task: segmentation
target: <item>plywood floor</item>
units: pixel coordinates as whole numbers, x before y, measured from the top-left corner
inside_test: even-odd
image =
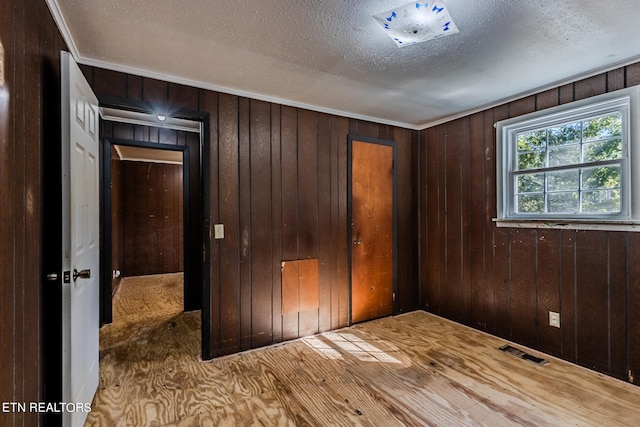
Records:
[[[87,422],[89,426],[241,426],[249,425],[286,426],[398,426],[402,425],[475,426],[629,426],[640,425],[640,388],[534,352],[550,361],[542,366],[498,351],[506,342],[420,311],[361,324],[354,327],[207,362],[199,362],[199,312],[181,313],[179,303],[172,308],[171,302],[180,301],[181,274],[144,278],[124,283],[116,303],[116,321],[101,330],[100,385]],[[154,298],[162,300],[162,308],[145,313]],[[136,298],[144,304],[132,303]]]

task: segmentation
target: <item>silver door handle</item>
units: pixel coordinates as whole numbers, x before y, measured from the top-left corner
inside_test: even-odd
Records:
[[[91,277],[91,270],[89,269],[84,269],[78,272],[77,269],[74,269],[73,274],[73,280],[76,281],[78,277],[80,278],[87,279]]]

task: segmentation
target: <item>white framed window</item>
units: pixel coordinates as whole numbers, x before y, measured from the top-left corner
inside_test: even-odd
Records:
[[[497,221],[499,226],[599,228],[627,229],[640,225],[640,142],[638,129],[640,124],[640,85],[616,91],[506,120],[496,123],[497,193]]]

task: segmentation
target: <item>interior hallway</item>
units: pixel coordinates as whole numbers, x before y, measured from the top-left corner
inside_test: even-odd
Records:
[[[199,362],[200,312],[181,313],[181,273],[125,280],[114,305],[114,323],[101,329],[100,384],[86,426],[142,426],[303,425],[318,426],[477,425],[496,426],[528,425],[633,426],[639,421],[640,388],[535,352],[530,353],[547,359],[548,363],[541,365],[498,351],[505,341],[420,311],[373,321],[321,335],[204,362]]]

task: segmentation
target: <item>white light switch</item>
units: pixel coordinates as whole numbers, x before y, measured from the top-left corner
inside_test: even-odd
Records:
[[[224,237],[224,225],[222,224],[214,224],[214,238],[217,239],[223,239]]]

